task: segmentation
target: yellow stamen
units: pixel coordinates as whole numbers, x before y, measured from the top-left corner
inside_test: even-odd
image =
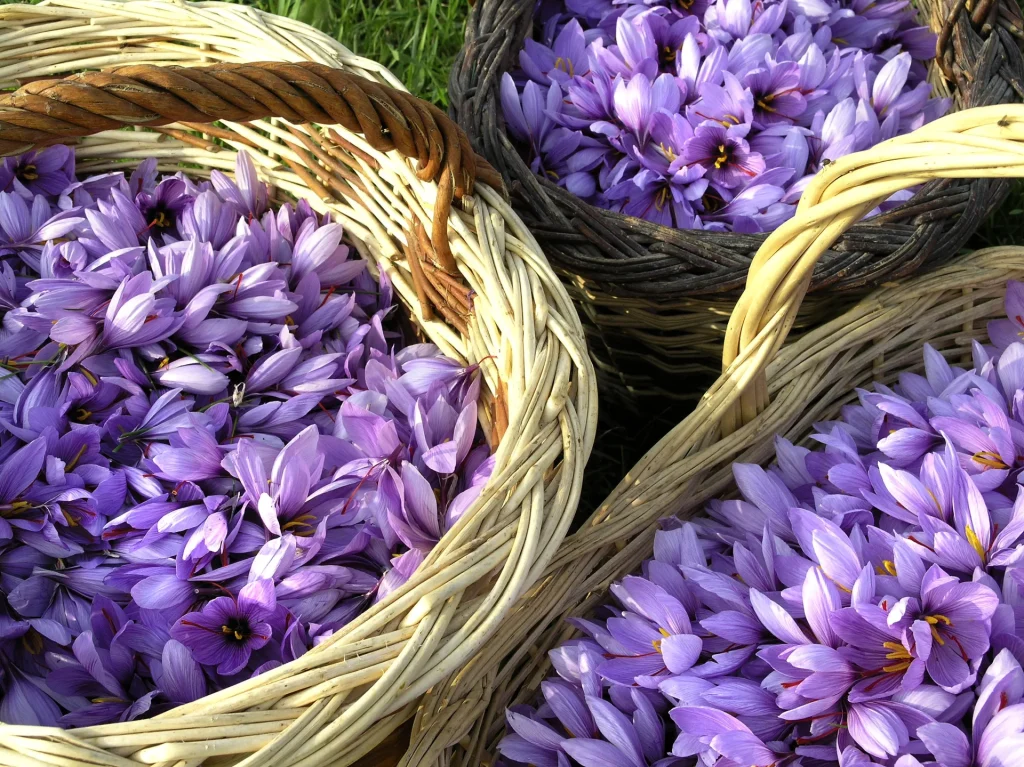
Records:
[[[721,144],[717,147],[719,154],[715,161],[715,168],[719,169],[728,162],[729,157],[724,144]]]
[[[662,639],[652,640],[652,645],[656,651],[661,652],[661,648],[663,640]],[[659,632],[663,637],[667,638],[672,635],[663,628],[659,628]]]
[[[83,444],[77,453],[72,459],[65,467],[65,471],[71,471],[84,454],[88,446]]]
[[[89,370],[85,368],[81,368],[82,373],[93,386],[98,385],[98,380]]]
[[[166,228],[170,226],[170,223],[168,218],[166,212],[161,210],[157,212],[156,216],[151,220],[151,226],[155,226],[161,228]]]
[[[553,179],[553,180],[558,181],[560,177],[555,171],[551,170],[546,170],[545,173]]]
[[[663,210],[667,202],[669,194],[669,190],[668,187],[663,187],[659,192],[655,200],[655,206],[658,211]]]
[[[565,72],[571,76],[574,76],[574,66],[572,61],[562,57],[558,57],[555,62],[555,68]]]
[[[896,568],[894,562],[891,560],[883,560],[882,566],[885,572],[880,574],[884,574],[886,573],[892,576],[896,576],[897,574]]]
[[[883,647],[891,651],[891,652],[886,655],[886,658],[892,660],[905,660],[913,657],[902,644],[895,642],[884,642]]]
[[[309,528],[313,526],[308,523],[316,518],[310,514],[305,514],[299,516],[283,525],[282,526],[282,530],[292,529],[300,526]]]
[[[911,659],[897,663],[888,665],[882,667],[882,671],[886,673],[898,673],[904,671],[909,668],[912,663]]]
[[[168,366],[170,361],[168,357],[166,357],[162,359],[158,365],[158,368],[163,368]]]
[[[115,703],[124,702],[120,699],[115,697],[111,697],[98,697],[90,700],[94,703],[98,704],[103,703]]]
[[[1009,468],[996,453],[989,451],[981,451],[971,456],[974,461],[987,468],[1002,470]]]
[[[61,511],[63,516],[67,522],[70,527],[77,527],[78,523],[71,517],[68,511],[62,508]]]
[[[33,164],[28,164],[21,169],[20,176],[22,180],[33,181],[38,179],[39,177],[37,166]]]
[[[946,642],[940,635],[937,628],[937,624],[942,624],[948,626],[952,626],[953,625],[951,621],[947,616],[941,615],[934,615],[930,616],[925,616],[925,621],[930,625],[932,636],[939,646],[943,646]]]
[[[671,147],[666,147],[664,143],[660,144],[660,148],[665,157],[671,162],[675,161],[677,158],[677,156]]]
[[[965,525],[965,532],[967,541],[978,554],[984,564],[985,563],[987,553],[985,549],[977,535],[970,525]]]

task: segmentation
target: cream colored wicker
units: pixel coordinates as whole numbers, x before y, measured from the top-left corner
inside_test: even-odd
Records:
[[[836,414],[839,406],[852,400],[853,389],[921,364],[922,344],[928,341],[949,356],[970,364],[970,338],[984,336],[986,319],[1002,315],[1006,280],[1024,275],[1024,248],[997,248],[962,257],[940,271],[876,291],[838,319],[782,347],[818,256],[845,230],[895,191],[939,177],[1024,177],[1024,106],[969,109],[942,119],[915,132],[830,164],[805,191],[796,217],[769,237],[755,258],[744,293],[729,322],[724,373],[692,412],[635,466],[580,531],[566,539],[545,575],[506,619],[504,628],[479,656],[426,697],[415,723],[412,746],[403,765],[486,766],[504,729],[505,706],[530,701],[550,668],[545,652],[573,633],[563,618],[584,613],[602,601],[609,583],[636,569],[651,552],[657,519],[672,514],[687,516],[699,513],[708,499],[734,490],[730,465],[734,461],[761,463],[774,456],[773,434],[781,434],[795,441],[805,439],[812,423]]]
[[[494,176],[474,159],[463,134],[438,110],[403,93],[393,75],[306,26],[242,6],[217,3],[66,1],[0,6],[0,85],[30,84],[0,99],[0,153],[9,154],[78,135],[81,172],[126,167],[154,155],[164,170],[184,169],[195,175],[233,168],[236,150],[245,148],[280,196],[303,198],[340,219],[361,255],[391,278],[415,325],[450,356],[481,365],[489,406],[481,409],[481,419],[496,448],[496,468],[481,498],[444,538],[407,585],[292,664],[152,719],[73,730],[0,726],[0,764],[14,767],[149,764],[179,767],[217,764],[284,767],[348,765],[384,741],[414,710],[418,697],[485,646],[514,602],[546,568],[567,531],[579,498],[582,472],[594,440],[596,397],[581,326],[561,285],[501,193],[482,182]],[[105,70],[48,83],[36,81],[100,67]],[[301,66],[266,63],[240,67],[236,62],[315,62]],[[95,131],[129,123],[137,129]]]

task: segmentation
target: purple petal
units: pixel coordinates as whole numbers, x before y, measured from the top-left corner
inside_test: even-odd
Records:
[[[160,681],[161,691],[175,704],[189,703],[207,695],[207,685],[201,669],[188,649],[178,641],[171,639],[164,645],[161,661],[163,675]]]
[[[790,614],[782,607],[763,594],[752,589],[749,594],[752,606],[758,618],[767,630],[783,642],[791,644],[810,644],[808,639]]]

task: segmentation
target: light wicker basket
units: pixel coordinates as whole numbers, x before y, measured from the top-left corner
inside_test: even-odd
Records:
[[[657,444],[629,473],[578,533],[566,539],[545,575],[514,609],[500,634],[472,663],[438,686],[424,700],[414,726],[413,742],[404,764],[473,767],[489,764],[505,727],[504,710],[510,704],[530,702],[550,669],[546,651],[573,634],[564,618],[584,614],[605,600],[608,584],[634,570],[651,554],[657,519],[674,514],[684,517],[699,514],[708,499],[734,491],[731,462],[764,463],[774,456],[773,435],[780,434],[795,442],[806,440],[813,423],[837,415],[841,405],[854,401],[854,388],[893,379],[898,372],[922,366],[922,343],[929,342],[952,360],[971,366],[971,339],[985,336],[985,320],[1003,316],[1006,280],[1024,275],[1024,247],[995,248],[960,257],[936,272],[877,290],[838,318],[783,347],[819,255],[876,204],[898,190],[939,178],[1024,177],[1024,105],[975,108],[948,116],[916,132],[832,163],[806,190],[795,218],[768,237],[753,262],[745,291],[729,321],[724,372],[691,414]]]
[[[289,767],[349,765],[388,739],[412,713],[421,694],[461,666],[490,639],[515,601],[547,567],[572,521],[596,424],[594,379],[580,325],[566,294],[534,241],[498,191],[484,183],[495,175],[469,151],[467,139],[439,110],[406,94],[391,74],[304,25],[238,5],[155,1],[63,0],[34,6],[0,5],[0,85],[23,87],[0,98],[0,155],[76,138],[80,172],[128,168],[143,158],[157,156],[162,170],[184,170],[198,176],[234,167],[236,150],[246,149],[277,196],[301,198],[336,217],[371,268],[388,274],[413,323],[447,354],[467,363],[482,363],[486,404],[480,418],[496,452],[496,468],[480,499],[442,540],[407,584],[298,660],[153,719],[72,730],[0,726],[0,764],[13,767],[103,765],[107,767],[230,765]]]

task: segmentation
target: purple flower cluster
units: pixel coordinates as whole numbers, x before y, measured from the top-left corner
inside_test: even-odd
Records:
[[[201,184],[181,174],[159,177],[155,160],[144,161],[130,177],[118,172],[76,180],[74,153],[59,146],[4,161],[0,170],[0,720],[4,723],[79,726],[133,719],[171,708],[295,659],[402,584],[480,493],[494,463],[477,425],[480,377],[428,344],[398,345],[390,284],[382,274],[379,284],[342,241],[342,227],[301,202],[273,208],[249,156],[239,154],[234,181],[216,170]]]
[[[540,0],[536,15],[538,40],[528,39],[519,57],[519,69],[502,77],[501,101],[507,126],[530,160],[532,169],[587,202],[667,226],[749,233],[772,230],[792,215],[806,183],[824,164],[925,124],[947,112],[948,99],[932,99],[924,62],[934,56],[935,35],[916,23],[915,12],[907,0],[544,0]],[[910,197],[907,191],[887,200],[886,207]]]
[[[594,618],[573,622],[585,634],[550,653],[557,675],[542,683],[543,703],[508,710],[509,733],[500,744],[503,762],[541,767],[684,767],[697,763],[717,767],[837,764],[895,767],[1020,767],[1024,762],[1024,345],[1024,283],[1010,283],[1006,301],[1009,318],[989,325],[993,348],[975,343],[971,370],[952,366],[935,349],[925,346],[925,376],[905,372],[894,388],[877,385],[844,410],[841,421],[819,424],[813,437],[824,448],[812,451],[777,438],[777,463],[769,469],[737,463],[732,469],[741,497],[709,504],[707,518],[684,523],[670,519],[656,535],[653,556],[641,572],[610,587],[617,604],[604,606]]]

